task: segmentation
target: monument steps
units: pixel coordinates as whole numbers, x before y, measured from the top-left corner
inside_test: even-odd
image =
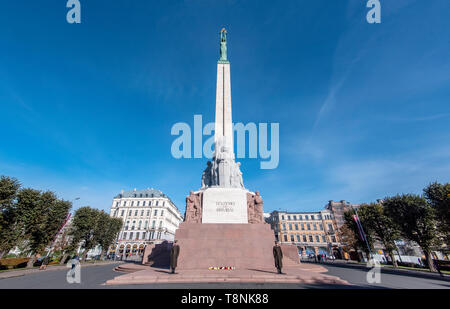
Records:
[[[284,270],[285,274],[280,275],[272,270],[238,269],[230,271],[204,270],[205,269],[180,271],[173,275],[169,274],[169,270],[150,268],[121,276],[115,278],[106,282],[107,285],[136,284],[175,283],[229,283],[233,282],[252,283],[287,283],[310,284],[321,284],[348,285],[347,281],[342,280],[337,277],[322,274],[320,273],[327,270],[321,266],[313,265],[317,270],[313,272],[310,271],[311,267],[307,269],[301,265],[295,267],[289,267]]]

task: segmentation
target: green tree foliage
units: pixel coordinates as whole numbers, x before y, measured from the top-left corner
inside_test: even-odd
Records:
[[[356,214],[355,210],[352,209],[344,213],[345,224],[349,230],[350,230],[354,233],[356,241],[354,245],[367,254],[367,256],[370,256],[370,253],[373,249],[373,231],[365,229],[367,225],[364,219],[358,216],[360,220],[362,226],[363,226],[367,241],[367,243],[361,239],[358,229],[357,225],[352,216]],[[359,215],[359,210],[357,214]]]
[[[47,246],[51,244],[61,226],[66,218],[71,207],[71,202],[58,199],[54,193],[49,191],[43,192],[27,188],[19,191],[17,198],[17,205],[16,209],[18,226],[17,227],[21,232],[21,236],[28,240],[28,249],[32,256],[27,266],[30,267],[34,264],[36,254],[42,254]]]
[[[122,226],[122,220],[119,218],[112,218],[106,213],[102,212],[99,217],[98,223],[97,224],[97,228],[95,232],[95,238],[97,242],[102,248],[101,259],[103,257],[109,247],[113,242],[117,236]]]
[[[19,181],[17,179],[4,176],[1,176],[0,179],[0,258],[2,258],[15,244],[17,240],[17,234],[14,227],[16,215],[15,210],[15,202],[20,185]]]
[[[371,203],[362,205],[358,210],[358,214],[365,230],[370,232],[372,237],[376,240],[382,243],[385,250],[387,251],[393,262],[393,266],[397,268],[397,263],[394,257],[393,251],[397,248],[395,244],[395,240],[398,240],[400,236],[400,233],[397,226],[390,216],[387,215],[385,207],[379,204],[375,203]]]
[[[391,197],[385,199],[383,205],[385,206],[387,213],[397,225],[402,236],[417,243],[423,251],[427,259],[429,267],[431,271],[436,271],[433,262],[431,252],[439,243],[439,239],[437,236],[435,213],[433,208],[429,202],[423,197],[419,195],[409,194],[404,194]]]
[[[72,223],[71,233],[73,237],[73,243],[77,244],[81,242],[81,246],[84,250],[82,257],[82,261],[85,261],[88,251],[96,246],[96,239],[93,237],[97,227],[97,223],[100,212],[96,209],[87,206],[79,208],[75,213]]]
[[[73,238],[72,244],[80,244],[84,251],[82,257],[83,262],[86,258],[88,250],[95,248],[99,244],[102,249],[102,256],[117,236],[122,226],[122,220],[117,218],[111,218],[109,215],[102,211],[86,206],[76,210],[72,224],[71,234]]]
[[[431,184],[424,189],[424,196],[434,209],[439,230],[445,241],[448,250],[450,243],[450,183],[442,184],[436,182]]]

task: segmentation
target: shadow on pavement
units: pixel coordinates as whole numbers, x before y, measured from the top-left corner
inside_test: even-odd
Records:
[[[421,271],[393,269],[384,267],[381,267],[381,272],[387,274],[397,275],[411,277],[427,279],[432,279],[445,281],[450,282],[450,277],[445,277],[438,274],[428,273],[421,273]],[[363,265],[348,264],[342,263],[320,263],[308,262],[302,261],[302,263],[317,264],[325,266],[341,268],[352,269],[358,269],[367,271],[371,269]]]

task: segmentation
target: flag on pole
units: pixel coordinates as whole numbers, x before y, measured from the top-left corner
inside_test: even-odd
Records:
[[[358,216],[356,215],[354,215],[352,216],[356,224],[362,241],[367,242],[367,240],[363,229],[360,221]]]

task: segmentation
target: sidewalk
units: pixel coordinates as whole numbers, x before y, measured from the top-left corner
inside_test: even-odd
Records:
[[[433,273],[428,270],[419,270],[399,268],[395,268],[387,266],[381,265],[381,271],[385,273],[407,275],[425,278],[429,278],[447,281],[450,281],[450,275],[446,274]],[[323,263],[317,263],[313,261],[302,260],[302,263],[306,263],[326,265],[341,267],[352,268],[367,269],[367,265],[353,261],[340,260],[321,262]]]
[[[65,265],[49,265],[46,270],[39,270],[39,267],[35,267],[30,269],[16,269],[4,271],[0,272],[0,280],[3,279],[22,276],[34,273],[44,272],[57,270],[61,270],[70,269]],[[124,262],[118,261],[101,261],[99,262],[89,262],[81,263],[81,267],[84,268],[84,267],[99,266],[113,264],[120,264]]]

